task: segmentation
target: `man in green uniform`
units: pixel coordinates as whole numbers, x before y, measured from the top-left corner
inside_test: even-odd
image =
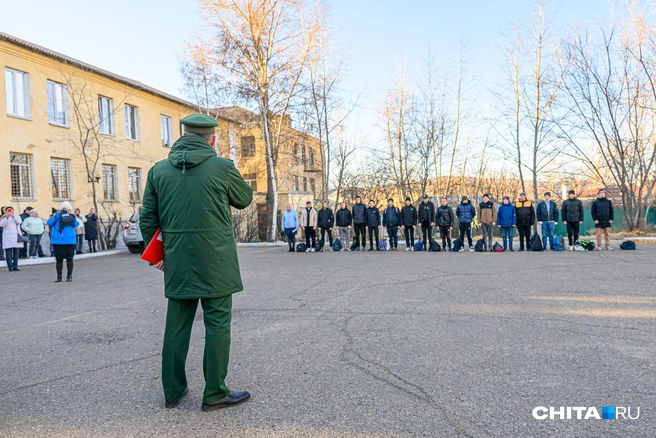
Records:
[[[203,308],[206,333],[203,366],[206,385],[201,410],[208,411],[236,405],[249,399],[250,393],[230,391],[225,382],[228,368],[230,345],[230,329],[232,310],[232,294],[243,290],[233,229],[231,207],[244,210],[252,201],[252,187],[245,182],[232,161],[217,156],[215,149],[217,121],[207,115],[195,114],[181,120],[185,134],[174,143],[167,159],[157,163],[149,170],[139,223],[146,246],[160,228],[164,249],[164,261],[154,266],[164,272],[165,292],[168,303],[162,358],[162,380],[167,408],[177,407],[188,392],[185,365],[193,322],[199,299]]]

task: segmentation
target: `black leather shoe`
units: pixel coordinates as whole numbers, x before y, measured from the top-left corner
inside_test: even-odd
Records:
[[[56,283],[62,282],[62,276],[57,276]]]
[[[68,275],[67,278],[66,282],[67,281],[68,282],[72,282],[73,280],[72,275]]]
[[[181,396],[176,400],[170,401],[166,401],[165,403],[165,407],[171,409],[169,408],[174,408],[178,407],[182,399],[188,395],[189,391],[188,386],[183,392]]]
[[[243,403],[250,399],[250,392],[237,392],[231,391],[228,396],[215,402],[208,404],[202,404],[202,411],[211,411],[223,408],[235,406],[239,404]]]

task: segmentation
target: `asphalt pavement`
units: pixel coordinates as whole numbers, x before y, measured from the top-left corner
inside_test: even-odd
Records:
[[[232,390],[252,392],[252,400],[236,408],[201,413],[203,336],[202,311],[199,306],[187,363],[190,394],[177,409],[165,409],[160,379],[160,356],[166,304],[161,273],[127,253],[77,261],[73,282],[55,284],[54,265],[25,266],[18,272],[0,271],[0,437],[159,437],[163,436],[214,437],[652,437],[656,435],[656,245],[639,245],[638,251],[535,253],[433,253],[377,252],[296,254],[279,247],[239,248],[245,290],[234,296],[232,344],[228,383]],[[534,407],[594,407],[611,406],[641,408],[637,420],[539,420],[532,417]]]

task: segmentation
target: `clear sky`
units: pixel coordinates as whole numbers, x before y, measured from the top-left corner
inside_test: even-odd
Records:
[[[395,61],[410,52],[416,68],[429,47],[436,53],[438,65],[446,65],[456,58],[461,37],[467,38],[472,56],[471,72],[485,86],[499,80],[499,63],[502,57],[498,47],[502,42],[501,30],[515,20],[529,18],[536,2],[528,0],[408,0],[404,2],[384,0],[332,0],[333,20],[349,50],[349,71],[344,83],[345,88],[363,93],[357,124],[369,126],[374,119],[373,108],[383,99],[385,86],[391,81]],[[175,95],[181,95],[178,61],[186,42],[203,31],[196,0],[116,0],[112,1],[84,0],[0,0],[0,30],[141,82]],[[561,3],[558,15],[560,24],[588,21],[608,12],[611,4],[606,0],[566,0]]]

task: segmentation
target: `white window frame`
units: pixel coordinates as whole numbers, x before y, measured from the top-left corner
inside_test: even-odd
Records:
[[[5,106],[8,116],[26,120],[31,120],[31,111],[30,88],[30,80],[29,73],[7,67],[6,66],[4,75],[5,85],[5,94],[6,104]],[[23,95],[24,109],[25,114],[23,115],[17,113],[17,103],[16,78],[17,75],[23,75],[24,79],[24,91]],[[13,108],[9,108],[8,88],[7,77],[7,73],[10,73],[12,78],[12,96]]]
[[[142,183],[141,180],[142,172],[141,168],[133,167],[128,167],[128,192],[130,200],[130,203],[140,203],[142,200],[141,187]],[[132,184],[132,178],[131,171],[136,169],[136,179],[137,177],[136,186],[136,193],[133,197]]]
[[[62,127],[69,127],[69,115],[68,94],[68,90],[66,85],[53,81],[47,80],[48,117],[49,124]],[[60,90],[61,102],[61,108],[57,108],[55,98],[57,90]],[[51,117],[51,104],[52,105],[54,121]],[[63,120],[63,122],[60,121],[60,115]]]
[[[102,95],[98,95],[98,121],[99,133],[106,135],[115,136],[115,132],[114,107],[113,99]],[[106,100],[108,103],[108,108],[109,114],[105,115],[103,112],[103,100]],[[109,133],[103,130],[106,123],[109,130]]]
[[[53,197],[52,196],[53,201],[61,201],[73,199],[72,191],[71,168],[71,160],[62,158],[54,157],[50,158],[51,177]],[[66,185],[67,196],[62,196],[62,191],[57,189],[55,182],[55,175],[53,175],[54,168],[53,167],[53,160],[57,160],[65,163],[65,173],[64,177]]]
[[[10,152],[10,187],[12,200],[18,201],[23,200],[34,200],[34,192],[33,169],[33,156],[29,154]],[[27,196],[14,196],[13,189],[12,173],[11,169],[13,165],[19,168],[19,182],[21,194],[25,194],[23,190],[23,186],[22,182],[23,172],[27,172],[27,177],[28,181],[27,186]],[[27,157],[27,164],[17,163],[12,163],[12,156],[23,156]]]
[[[139,135],[139,108],[136,106],[128,104],[124,104],[124,109],[125,129],[126,139],[135,141],[139,141],[140,136]],[[134,132],[129,132],[133,129],[131,128],[134,127]]]
[[[161,114],[160,117],[160,126],[162,143],[162,147],[172,147],[173,142],[172,125],[172,118],[168,116]]]
[[[118,166],[116,165],[103,163],[101,168],[102,172],[103,186],[103,200],[106,202],[119,202],[118,183]],[[107,180],[105,170],[106,166],[112,168],[113,192],[113,198],[106,197],[107,193]]]

